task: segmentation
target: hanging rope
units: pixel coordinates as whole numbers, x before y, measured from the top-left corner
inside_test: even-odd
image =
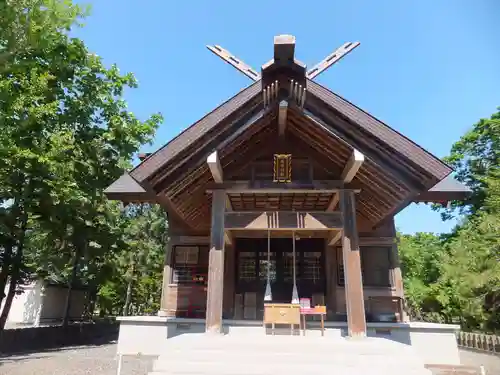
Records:
[[[271,265],[270,258],[270,232],[268,229],[268,242],[267,263],[267,280],[264,298],[264,301],[272,301],[272,294],[270,280]]]
[[[296,260],[295,239],[295,232],[292,232],[293,242],[292,240],[293,256],[293,260],[292,258],[293,266],[293,284],[292,299],[291,303],[294,304],[299,304],[299,298],[296,283]]]

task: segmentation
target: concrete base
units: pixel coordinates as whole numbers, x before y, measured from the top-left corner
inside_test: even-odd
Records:
[[[439,364],[456,365],[460,364],[458,348],[455,335],[460,327],[453,325],[413,322],[411,323],[368,323],[368,338],[379,338],[381,342],[390,341],[410,346],[424,364]],[[144,355],[159,356],[162,352],[166,341],[174,337],[195,335],[205,332],[205,321],[201,319],[191,319],[151,316],[137,316],[133,317],[119,317],[120,327],[117,351],[119,355]],[[344,339],[347,334],[347,324],[343,322],[325,322],[325,334],[322,338],[318,322],[309,322],[305,337],[297,338],[309,341],[313,339],[317,346],[330,345],[333,341],[347,343]],[[264,328],[261,321],[231,320],[223,320],[223,331],[226,336],[239,337],[251,340],[259,338],[266,339],[266,334],[270,334],[269,329]],[[276,334],[291,336],[290,330],[288,326],[281,331],[277,330]],[[293,336],[301,336],[302,332],[296,329]],[[365,341],[363,340],[348,340],[352,341]]]

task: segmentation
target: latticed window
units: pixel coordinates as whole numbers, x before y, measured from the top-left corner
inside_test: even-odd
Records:
[[[387,287],[391,285],[390,278],[390,257],[391,247],[376,246],[372,247],[363,247],[361,250],[361,265],[363,273],[363,284],[367,286]]]
[[[343,286],[345,285],[345,279],[344,268],[342,264],[340,264],[339,266],[338,264],[337,277],[338,281],[338,285]]]
[[[318,283],[322,281],[321,274],[321,252],[303,252],[303,265],[302,270],[301,279],[311,281],[314,283]]]
[[[283,254],[283,280],[285,281],[292,282],[293,280],[293,252],[286,252],[284,253]],[[295,261],[296,273],[296,278],[299,279],[300,275],[299,273],[300,269],[299,253],[296,253]]]
[[[245,281],[254,281],[256,278],[256,252],[239,252],[238,272],[238,276],[240,280]]]
[[[270,256],[270,260],[268,264],[268,252],[259,252],[259,278],[262,282],[267,280],[268,265],[269,263],[269,271],[270,281],[272,282],[276,281],[277,277],[276,270],[276,253],[271,251]]]
[[[391,286],[390,277],[390,247],[376,246],[372,247],[360,247],[361,267],[362,277],[364,286],[383,287],[387,287]],[[345,285],[345,280],[343,262],[342,250],[338,248],[337,265],[337,279],[338,285],[342,286]]]
[[[172,282],[176,284],[202,284],[206,283],[207,274],[207,269],[206,265],[200,265],[200,249],[196,246],[177,246],[174,248],[172,269],[173,268]]]

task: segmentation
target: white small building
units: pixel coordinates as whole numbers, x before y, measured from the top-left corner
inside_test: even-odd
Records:
[[[26,325],[32,325],[36,326],[53,322],[58,322],[62,320],[64,315],[68,290],[66,285],[51,283],[40,279],[27,285],[23,286],[24,292],[15,296],[11,307],[7,321],[7,326]],[[83,288],[73,288],[71,298],[71,302],[69,315],[71,320],[80,320],[84,312],[87,295],[87,291]],[[5,298],[2,302],[2,309],[5,302]],[[8,285],[5,290],[6,295],[8,291]]]

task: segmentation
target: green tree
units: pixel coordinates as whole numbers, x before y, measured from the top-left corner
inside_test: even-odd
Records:
[[[482,119],[452,146],[451,155],[445,159],[456,169],[456,177],[472,188],[472,194],[467,200],[453,202],[451,208],[443,211],[443,220],[448,219],[459,213],[461,221],[451,233],[438,237],[424,237],[420,234],[413,236],[401,236],[401,250],[405,277],[406,294],[410,305],[417,318],[435,321],[455,322],[460,321],[463,328],[493,332],[500,330],[500,112],[496,112],[488,119]]]
[[[488,119],[482,119],[453,145],[449,156],[444,159],[456,170],[456,178],[471,188],[473,192],[470,198],[464,201],[458,201],[452,202],[451,207],[443,211],[443,219],[451,218],[455,212],[462,214],[474,214],[483,209],[488,192],[490,182],[499,178],[500,158],[500,111],[498,111]]]
[[[55,0],[24,0],[20,1],[4,1],[1,6],[0,53],[1,57],[0,96],[0,159],[6,162],[0,166],[1,245],[0,300],[4,297],[3,291],[8,278],[12,286],[16,286],[27,261],[25,251],[27,235],[37,229],[46,246],[43,260],[54,261],[57,253],[61,259],[57,267],[72,270],[63,274],[70,286],[76,281],[80,268],[86,268],[92,257],[117,245],[116,228],[108,220],[112,213],[102,191],[115,179],[119,177],[124,167],[141,145],[150,142],[161,118],[158,114],[145,121],[141,121],[128,111],[122,95],[126,87],[136,88],[137,84],[133,74],[121,75],[116,65],[106,69],[99,57],[89,52],[81,40],[69,37],[67,33],[84,15],[83,10],[69,1]],[[11,288],[0,319],[0,330],[4,325],[15,290]]]
[[[483,210],[470,218],[457,232],[449,244],[449,253],[443,261],[443,274],[439,283],[441,287],[439,297],[444,306],[450,306],[450,313],[460,317],[464,326],[469,329],[480,329],[484,331],[500,331],[500,178],[490,178],[487,183],[486,197]],[[449,293],[449,285],[453,286],[454,293]]]
[[[406,235],[398,234],[399,240],[399,249],[402,266],[402,271],[404,279],[405,295],[412,319],[438,321],[442,320],[440,313],[441,307],[436,297],[436,290],[435,286],[441,275],[442,261],[446,251],[444,242],[442,238],[432,233],[417,233],[414,235]]]
[[[160,206],[145,204],[129,205],[123,214],[126,219],[126,227],[124,231],[124,246],[121,252],[116,252],[110,260],[111,267],[115,272],[102,287],[99,292],[99,299],[100,307],[112,312],[128,315],[132,312],[141,314],[145,313],[150,314],[158,311],[160,298],[165,249],[168,239],[168,229],[166,213]]]

